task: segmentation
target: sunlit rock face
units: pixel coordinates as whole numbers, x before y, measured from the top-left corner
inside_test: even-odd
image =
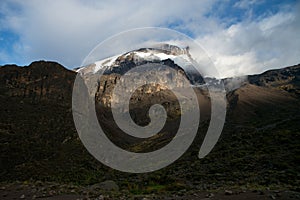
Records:
[[[203,83],[202,77],[189,72],[186,68],[191,68],[188,56],[188,48],[183,49],[172,45],[165,44],[157,48],[143,48],[120,55],[105,59],[77,70],[86,80],[91,85],[90,90],[91,95],[95,94],[96,102],[102,106],[111,107],[112,95],[114,91],[115,85],[120,84],[124,90],[119,92],[133,93],[130,103],[135,107],[142,106],[153,103],[153,99],[157,99],[154,101],[165,101],[169,104],[176,100],[175,96],[170,94],[173,87],[181,88],[190,86],[196,82]],[[146,72],[132,72],[132,69],[136,67],[145,65],[147,64],[151,64],[155,65],[151,73],[147,74]],[[142,74],[144,81],[140,80],[141,87],[135,88],[133,86]],[[123,100],[119,98],[115,98],[112,100],[118,103]],[[146,84],[149,79],[154,79],[152,84]],[[172,86],[165,84],[172,82]],[[124,81],[127,77],[128,81]],[[116,96],[123,96],[120,94]]]

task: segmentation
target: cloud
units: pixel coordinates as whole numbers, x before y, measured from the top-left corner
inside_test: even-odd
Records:
[[[234,5],[234,7],[242,9],[246,9],[255,4],[259,4],[263,2],[263,0],[241,0],[237,1]]]
[[[265,18],[255,21],[248,21],[235,24],[209,35],[197,38],[197,40],[203,47],[211,58],[223,77],[244,75],[256,73],[260,73],[268,69],[288,66],[300,63],[300,40],[299,36],[300,32],[300,11],[299,7],[295,7],[293,12],[280,12]]]
[[[17,52],[20,56],[26,55],[28,62],[41,58],[57,60],[70,67],[74,67],[80,64],[84,57],[88,54],[91,49],[106,38],[125,30],[139,27],[152,26],[167,26],[176,24],[183,24],[201,16],[205,11],[211,5],[211,1],[207,0],[199,2],[192,1],[188,1],[183,4],[181,1],[172,1],[172,3],[165,1],[125,1],[121,0],[105,1],[92,1],[72,0],[61,1],[57,0],[51,1],[27,0],[29,1],[6,1],[2,3],[1,10],[5,16],[4,20],[5,27],[20,35],[20,43],[27,47],[23,51]]]
[[[42,59],[57,61],[70,68],[78,67],[93,48],[105,39],[122,31],[134,28],[154,26],[163,27],[169,27],[187,34],[196,39],[203,47],[211,58],[223,77],[257,73],[267,69],[281,67],[298,63],[300,54],[299,49],[300,44],[298,35],[300,34],[299,15],[300,11],[298,7],[291,5],[286,6],[278,12],[260,16],[256,18],[247,17],[238,21],[225,19],[218,16],[219,10],[215,10],[218,5],[225,5],[224,1],[216,0],[186,1],[175,0],[171,2],[158,0],[144,1],[114,0],[110,1],[82,0],[67,0],[63,1],[55,0],[29,0],[25,1],[17,0],[1,0],[0,5],[0,32],[7,31],[18,36],[16,41],[10,45],[13,52],[1,51],[0,61],[28,64],[33,61]],[[261,1],[242,1],[236,3],[231,1],[225,1],[231,5],[231,9],[241,9],[247,11],[247,7],[259,5]]]

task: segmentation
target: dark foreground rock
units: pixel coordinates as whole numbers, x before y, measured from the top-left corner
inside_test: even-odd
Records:
[[[239,189],[211,191],[190,191],[183,194],[182,192],[163,193],[140,195],[131,194],[126,191],[112,191],[108,192],[107,190],[91,190],[91,187],[82,187],[71,185],[60,185],[53,183],[39,183],[38,186],[33,184],[27,184],[15,183],[13,184],[9,184],[5,186],[2,185],[0,189],[0,197],[2,200],[21,199],[30,199],[53,200],[89,200],[120,199],[149,200],[153,199],[182,200],[188,200],[192,199],[199,200],[209,199],[232,200],[267,200],[271,199],[286,200],[293,200],[300,199],[300,193],[293,191],[265,190],[263,191],[255,190],[245,190]]]

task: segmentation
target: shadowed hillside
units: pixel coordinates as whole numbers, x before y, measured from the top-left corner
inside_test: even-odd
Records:
[[[68,70],[56,63],[40,61],[25,67],[10,65],[0,67],[0,107],[1,119],[0,124],[1,144],[1,182],[29,181],[33,183],[38,180],[44,182],[48,181],[85,186],[94,184],[107,180],[112,180],[126,193],[135,194],[180,191],[203,191],[229,188],[264,189],[269,188],[280,189],[299,190],[300,180],[300,168],[298,164],[300,152],[300,124],[299,100],[300,65],[269,71],[259,75],[252,75],[240,88],[227,93],[228,107],[226,122],[221,138],[213,150],[208,156],[201,160],[197,158],[198,152],[209,121],[207,116],[199,125],[199,133],[190,149],[175,163],[159,171],[147,174],[130,174],[118,172],[103,165],[91,156],[83,146],[80,141],[73,123],[71,105],[72,89],[76,73]],[[176,121],[176,113],[171,107],[177,103],[173,100],[169,103],[171,115],[169,127],[165,127],[166,133],[154,142],[152,140],[136,143],[136,141],[125,142],[112,122],[112,117],[108,107],[102,106],[97,109],[101,111],[98,117],[110,138],[123,147],[137,152],[148,151],[161,147],[173,137]],[[205,114],[209,111],[209,97],[206,92],[196,89]],[[140,107],[134,107],[133,113],[142,113],[142,115],[133,115],[141,124],[148,121],[141,118],[144,110]],[[169,93],[156,94],[165,102],[171,99],[160,97]],[[146,101],[142,106],[146,108],[152,101]],[[136,100],[142,94],[137,93]],[[103,100],[99,94],[99,101]],[[112,87],[106,83],[106,87]]]

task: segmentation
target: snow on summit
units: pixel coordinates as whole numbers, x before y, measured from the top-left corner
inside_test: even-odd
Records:
[[[96,62],[92,65],[85,66],[75,71],[85,74],[93,72],[91,73],[96,73],[100,70],[111,70],[116,67],[120,67],[120,62],[127,60],[131,60],[138,65],[138,64],[146,61],[150,62],[161,61],[169,59],[173,60],[176,64],[183,68],[191,64],[189,57],[187,53],[188,52],[188,48],[183,49],[179,47],[167,44],[163,44],[157,48],[143,48],[125,53],[125,54],[113,56]]]

